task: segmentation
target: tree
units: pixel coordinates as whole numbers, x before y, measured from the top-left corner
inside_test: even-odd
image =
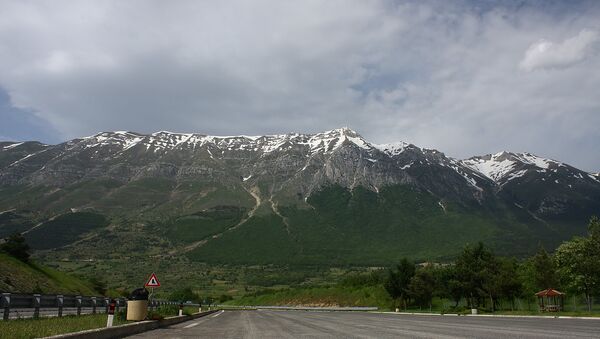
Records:
[[[463,284],[458,277],[457,268],[453,265],[451,266],[443,267],[436,270],[436,285],[438,289],[437,293],[440,297],[447,298],[451,300],[455,303],[454,307],[456,308],[461,300],[465,293]]]
[[[6,238],[4,243],[0,245],[0,251],[4,252],[24,262],[28,262],[30,255],[28,251],[30,249],[23,236],[19,233],[15,233],[10,236]]]
[[[541,244],[535,256],[531,259],[533,271],[534,276],[533,277],[535,286],[538,291],[548,288],[558,288],[558,278],[556,272],[556,266],[552,258],[546,251]]]
[[[494,306],[494,296],[498,293],[499,288],[494,280],[498,272],[498,263],[495,256],[481,242],[474,246],[466,245],[461,255],[456,262],[456,270],[457,278],[463,286],[465,295],[471,307],[479,307],[483,298],[489,297],[492,304],[492,309]]]
[[[404,304],[404,308],[406,309],[406,300],[409,293],[409,285],[412,278],[415,274],[415,265],[407,260],[406,258],[402,258],[401,263],[397,265],[395,270],[391,269],[388,271],[388,275],[384,283],[385,289],[395,302],[399,301]]]
[[[532,258],[528,258],[528,259],[519,264],[517,270],[518,279],[520,280],[522,287],[521,293],[520,297],[525,299],[527,303],[527,309],[530,310],[531,308],[531,303],[535,300],[534,295],[537,292],[541,290],[537,286],[535,282],[535,272],[533,267]]]
[[[412,278],[409,284],[409,290],[410,296],[412,296],[417,304],[421,307],[427,307],[431,308],[431,304],[433,296],[436,286],[436,281],[432,269],[426,268],[417,271],[415,275]]]
[[[559,283],[558,271],[554,260],[552,256],[548,254],[542,245],[540,245],[536,254],[521,263],[517,268],[517,274],[521,283],[521,294],[520,296],[526,299],[529,309],[535,293],[544,289],[551,288],[560,288]]]
[[[596,216],[592,216],[589,222],[588,227],[588,233],[593,243],[600,246],[600,219]]]
[[[511,309],[514,310],[514,300],[522,294],[523,286],[517,273],[518,269],[518,264],[516,258],[499,258],[499,275],[493,279],[498,282],[500,293],[498,297],[504,298],[510,301]]]
[[[596,217],[592,217],[588,226],[588,237],[575,237],[571,240],[560,245],[555,254],[556,265],[558,266],[560,275],[565,284],[571,291],[584,294],[589,311],[591,311],[592,303],[592,295],[600,291],[600,268],[598,264],[600,261],[600,220]]]

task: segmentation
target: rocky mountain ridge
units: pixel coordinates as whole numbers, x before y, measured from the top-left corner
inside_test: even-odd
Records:
[[[385,252],[372,256],[370,263],[388,258],[399,243],[417,253],[446,253],[467,241],[487,239],[510,251],[518,241],[521,251],[526,251],[530,242],[540,241],[550,244],[582,232],[589,217],[600,212],[600,177],[560,162],[526,153],[503,152],[461,160],[447,157],[444,153],[403,142],[374,145],[347,127],[314,134],[288,134],[264,136],[214,136],[165,132],[142,134],[131,132],[105,132],[55,145],[46,145],[36,142],[0,142],[0,211],[13,211],[3,227],[0,214],[0,231],[25,230],[42,221],[53,227],[66,227],[70,231],[57,238],[68,246],[80,236],[70,228],[74,221],[49,222],[53,217],[66,215],[63,220],[101,220],[79,233],[88,237],[104,227],[104,220],[108,220],[121,238],[138,225],[158,225],[150,232],[186,253],[202,253],[203,258],[213,256],[211,244],[242,246],[251,226],[273,230],[266,225],[280,225],[284,231],[277,240],[296,250],[291,254],[303,262],[305,249],[327,239],[339,236],[342,241],[331,249],[334,256],[348,246],[366,246],[359,241],[377,229],[382,234],[367,246],[382,246]],[[438,240],[448,246],[410,247],[451,231],[457,239]],[[82,211],[100,215],[67,215]],[[413,238],[397,238],[408,232]],[[44,238],[33,241],[43,247]],[[246,234],[235,241],[228,238]],[[43,226],[30,234],[43,232]]]
[[[132,180],[152,175],[181,177],[199,175],[213,175],[225,181],[240,177],[245,181],[257,181],[261,176],[273,174],[273,169],[282,176],[281,181],[292,181],[300,177],[304,179],[302,194],[308,195],[316,188],[328,183],[336,183],[351,188],[360,185],[376,191],[382,186],[392,184],[417,184],[432,179],[426,177],[425,167],[435,167],[445,172],[454,185],[460,185],[478,200],[483,191],[491,189],[500,190],[507,183],[534,172],[541,180],[558,181],[560,176],[572,186],[572,182],[592,184],[600,183],[598,176],[554,160],[542,158],[529,153],[503,152],[461,160],[451,158],[436,150],[424,149],[408,143],[376,144],[369,142],[347,127],[315,134],[290,134],[259,136],[216,136],[176,133],[162,131],[147,135],[131,132],[106,132],[56,145],[46,145],[36,142],[14,143],[6,142],[0,143],[0,185],[8,185],[22,183],[66,184],[103,175],[111,176],[121,180]],[[219,162],[238,161],[237,168],[232,168],[227,174],[219,170]],[[79,162],[75,168],[65,168],[64,164],[73,161]],[[453,190],[437,187],[441,197]],[[275,160],[275,167],[260,165]]]

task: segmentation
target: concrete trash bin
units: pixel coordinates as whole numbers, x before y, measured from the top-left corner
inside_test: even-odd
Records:
[[[139,321],[143,320],[147,317],[148,309],[148,297],[149,293],[145,288],[141,288],[133,291],[130,296],[127,302],[127,315],[126,319],[133,321]]]
[[[127,321],[138,321],[145,320],[147,316],[148,310],[148,300],[128,300],[127,303]]]

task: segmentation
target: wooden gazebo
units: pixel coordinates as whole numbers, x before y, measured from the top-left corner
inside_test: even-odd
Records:
[[[540,311],[551,312],[557,312],[563,309],[564,302],[564,298],[565,294],[557,290],[550,288],[539,292],[535,294],[538,298]]]

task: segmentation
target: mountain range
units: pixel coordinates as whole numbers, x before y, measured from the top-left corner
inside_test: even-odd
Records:
[[[502,254],[521,256],[535,251],[540,243],[550,250],[564,240],[585,232],[590,215],[600,214],[600,174],[583,171],[564,163],[527,153],[502,152],[461,160],[446,156],[440,151],[422,148],[408,143],[378,144],[370,143],[353,130],[342,128],[315,134],[288,134],[264,136],[214,136],[165,132],[142,134],[131,132],[105,132],[51,146],[37,142],[0,142],[0,225],[0,237],[15,231],[23,232],[31,245],[41,253],[71,257],[99,257],[107,245],[113,248],[109,256],[138,255],[161,257],[182,255],[193,261],[248,264],[261,263],[287,264],[366,265],[387,264],[405,256],[417,259],[449,259],[467,243],[484,241]]]

